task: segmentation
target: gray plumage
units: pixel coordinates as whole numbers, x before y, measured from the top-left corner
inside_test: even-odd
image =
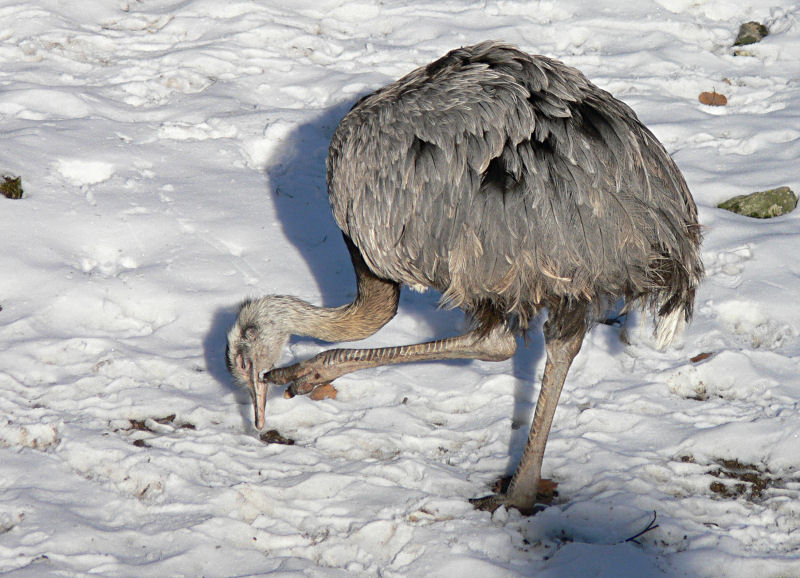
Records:
[[[333,137],[328,158],[329,196],[336,222],[359,249],[370,269],[379,276],[415,287],[432,287],[442,293],[444,303],[467,310],[485,324],[506,318],[524,330],[535,313],[551,301],[565,299],[589,304],[596,313],[623,297],[628,302],[645,296],[664,316],[681,307],[690,315],[693,291],[703,271],[696,249],[700,239],[695,206],[682,176],[665,150],[629,107],[589,82],[579,71],[544,56],[533,57],[501,44],[488,42],[454,51],[359,101],[339,125]]]
[[[593,321],[617,303],[649,305],[658,315],[658,346],[666,344],[691,315],[695,289],[704,274],[699,255],[701,234],[694,203],[682,175],[661,144],[627,106],[588,81],[580,72],[550,58],[531,56],[504,44],[488,42],[455,50],[360,100],[343,119],[333,135],[327,161],[328,190],[333,216],[344,234],[359,284],[355,302],[338,308],[320,308],[288,296],[269,296],[245,303],[229,335],[227,361],[234,378],[253,392],[257,427],[263,427],[267,385],[291,383],[290,391],[304,393],[347,372],[383,364],[450,358],[507,359],[516,349],[514,334],[523,333],[542,308],[550,310],[544,329],[547,360],[530,439],[507,493],[479,501],[478,505],[491,510],[501,504],[532,512],[541,475],[541,460],[560,391],[570,365]],[[331,350],[291,367],[272,369],[290,333],[334,341],[361,339],[375,332],[394,315],[402,285],[439,290],[444,305],[463,308],[475,323],[472,330],[461,336],[417,345],[376,349]]]

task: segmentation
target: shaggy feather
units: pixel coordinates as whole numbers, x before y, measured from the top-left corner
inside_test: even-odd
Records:
[[[329,196],[336,221],[360,251],[370,269],[380,277],[415,286],[433,287],[442,293],[446,306],[464,308],[481,327],[505,323],[524,331],[539,309],[567,302],[596,316],[621,299],[629,305],[640,300],[671,321],[677,310],[686,320],[691,315],[694,289],[704,274],[699,255],[700,234],[695,206],[682,175],[660,143],[627,106],[588,81],[580,72],[550,58],[528,55],[509,46],[488,42],[456,50],[360,100],[342,121],[333,136],[328,161]]]

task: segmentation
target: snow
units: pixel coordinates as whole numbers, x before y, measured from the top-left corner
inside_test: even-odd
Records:
[[[634,3],[606,0],[438,2],[188,0],[114,1],[9,0],[0,7],[0,171],[23,177],[24,200],[0,200],[0,478],[0,571],[20,576],[98,575],[469,576],[800,576],[800,306],[800,212],[766,221],[749,220],[715,208],[716,203],[734,195],[785,185],[800,190],[796,168],[800,152],[800,11],[795,2],[651,0]],[[492,38],[562,59],[631,105],[667,147],[686,176],[706,228],[703,254],[709,277],[698,293],[695,319],[674,349],[656,351],[649,322],[634,314],[628,325],[629,346],[620,342],[619,329],[601,325],[589,335],[568,377],[545,457],[544,474],[559,483],[557,502],[530,519],[500,508],[493,516],[473,509],[467,498],[486,495],[495,479],[512,471],[524,444],[543,365],[543,344],[537,327],[512,361],[498,363],[460,362],[388,367],[342,377],[337,400],[283,399],[278,390],[268,402],[268,424],[297,444],[268,446],[256,436],[248,394],[233,387],[223,362],[225,334],[243,297],[282,292],[333,306],[354,295],[351,265],[326,203],[324,163],[328,140],[339,119],[358,97],[461,45]],[[398,316],[366,344],[393,345],[453,334],[465,325],[459,312],[434,310],[438,295],[404,291]],[[733,462],[770,481],[760,496],[714,492],[714,484],[736,485],[722,470]],[[741,22],[764,21],[772,32],[746,56],[733,56],[731,46]],[[325,344],[293,339],[283,362],[320,352]],[[699,104],[698,93],[714,89],[729,97],[726,108]],[[629,542],[650,523],[655,511],[658,527]]]

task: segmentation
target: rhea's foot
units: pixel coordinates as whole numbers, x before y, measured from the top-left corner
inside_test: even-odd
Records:
[[[505,493],[512,477],[506,477],[497,481],[492,489],[496,492],[485,497],[470,499],[470,503],[477,509],[490,512],[492,513],[501,506],[508,508],[514,508],[524,515],[534,515],[552,503],[553,499],[558,496],[557,483],[549,479],[541,479],[538,486],[536,500],[535,504],[531,506],[523,506],[513,503]]]
[[[287,396],[292,398],[296,395],[306,395],[320,387],[326,386],[330,387],[331,382],[335,379],[348,372],[333,364],[326,363],[326,355],[330,352],[323,352],[310,359],[285,367],[276,368],[264,373],[259,377],[260,381],[278,385],[288,385]]]

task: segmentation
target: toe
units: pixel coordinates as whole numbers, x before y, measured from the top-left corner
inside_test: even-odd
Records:
[[[492,513],[502,505],[509,509],[513,508],[519,511],[522,515],[527,516],[533,515],[545,509],[546,505],[541,503],[525,504],[516,503],[505,494],[504,493],[494,494],[479,498],[469,499],[470,503],[477,509]]]
[[[501,494],[493,494],[479,498],[474,498],[469,500],[474,507],[479,510],[487,511],[491,513],[498,509],[501,505],[505,505],[505,495]]]

